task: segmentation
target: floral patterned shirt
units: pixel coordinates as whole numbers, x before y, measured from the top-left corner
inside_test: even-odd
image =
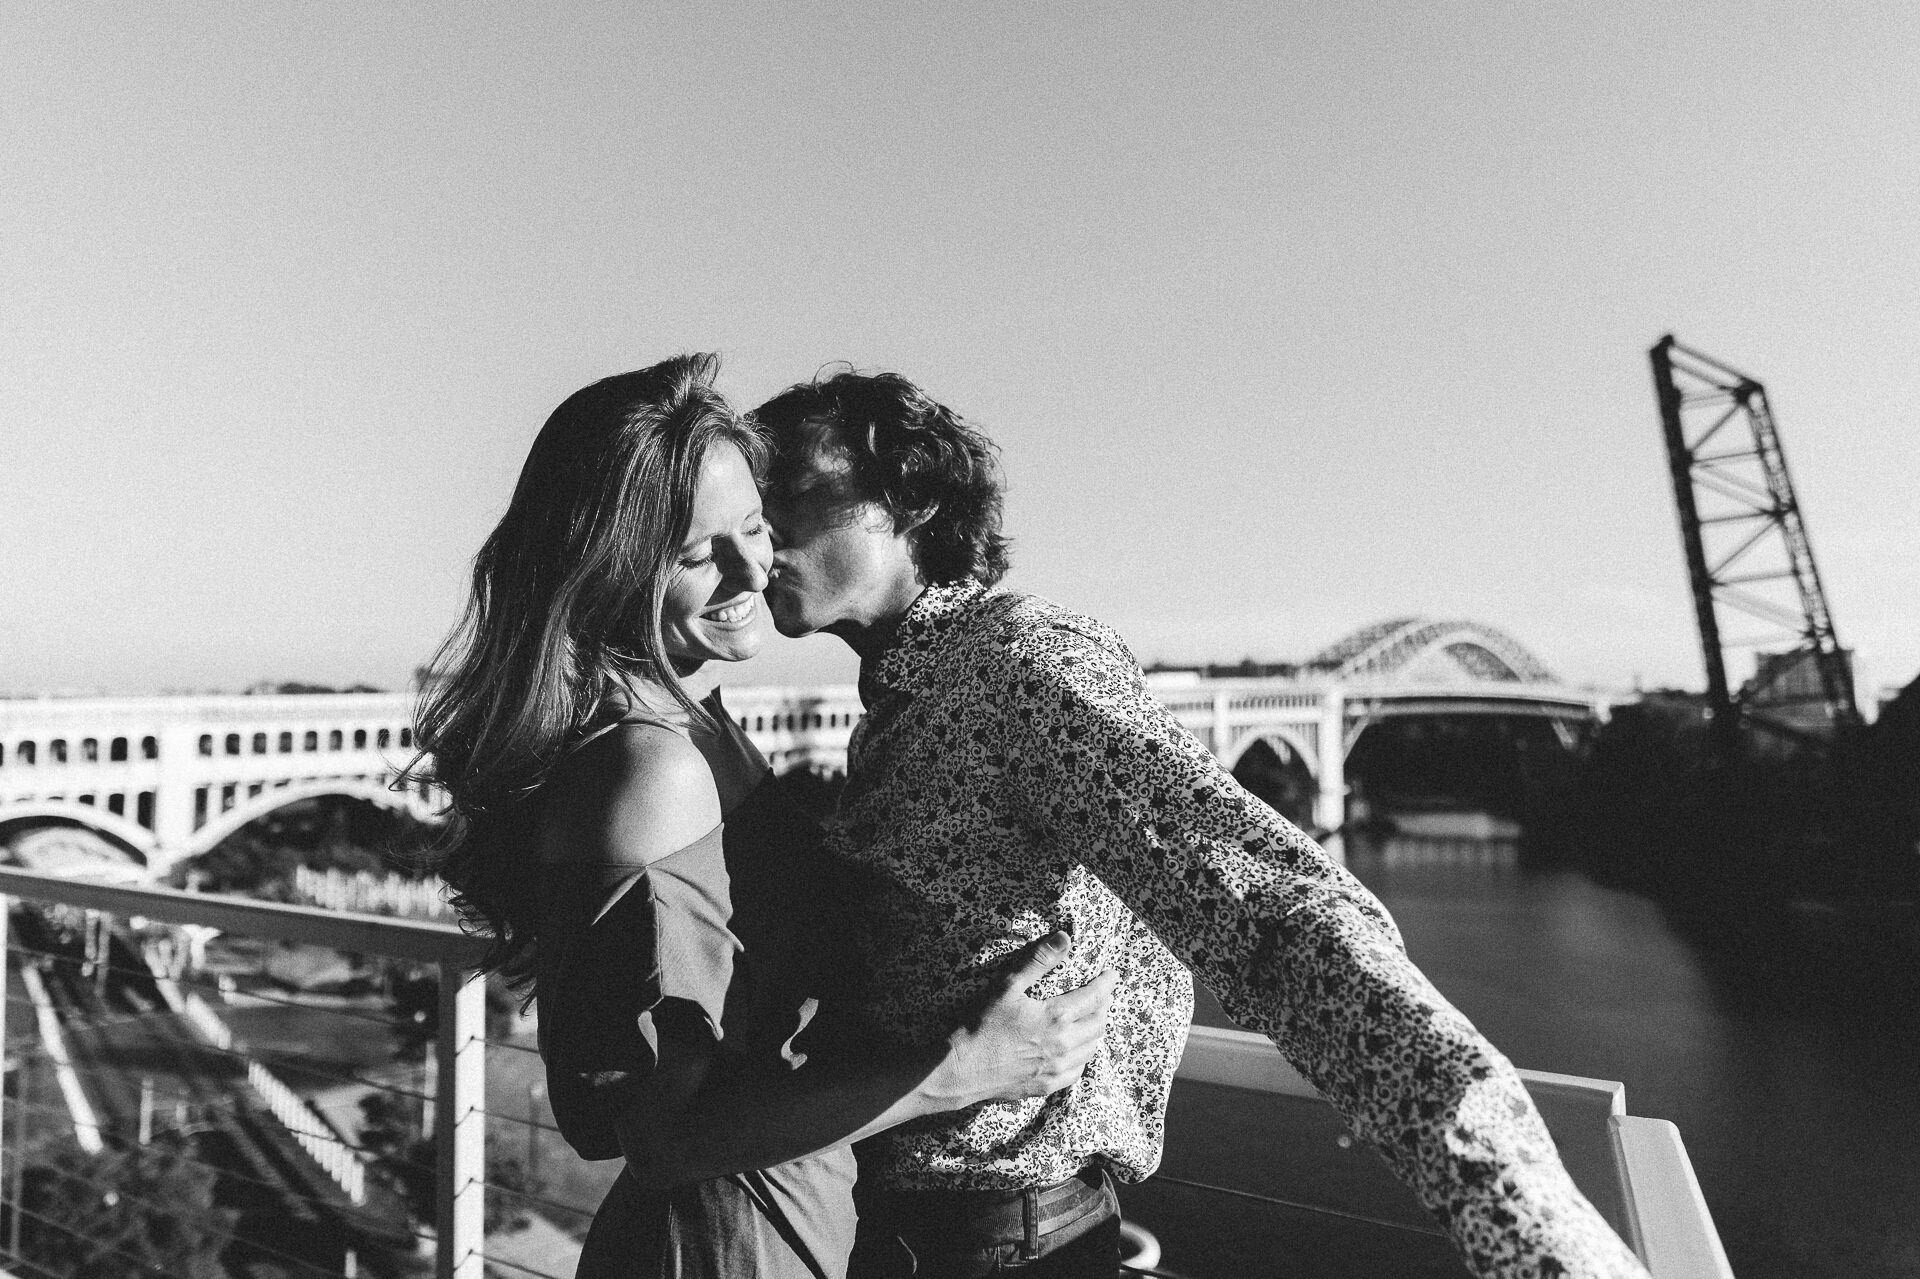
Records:
[[[1138,664],[1111,629],[1033,597],[966,584],[930,586],[903,618],[889,647],[863,664],[860,689],[867,711],[850,744],[848,785],[829,830],[833,850],[868,881],[871,898],[856,915],[857,1009],[880,1027],[916,1044],[942,1037],[983,989],[997,960],[1060,923],[1072,926],[1074,951],[1034,993],[1055,995],[1114,967],[1122,976],[1103,1045],[1075,1086],[1045,1099],[992,1103],[908,1123],[881,1135],[863,1155],[863,1171],[893,1188],[991,1188],[1054,1183],[1098,1158],[1126,1181],[1146,1177],[1159,1163],[1166,1100],[1192,1011],[1190,967],[1238,1022],[1266,1033],[1435,1213],[1478,1274],[1644,1275],[1637,1260],[1573,1186],[1515,1070],[1413,966],[1384,907],[1307,836],[1241,788],[1146,689]]]

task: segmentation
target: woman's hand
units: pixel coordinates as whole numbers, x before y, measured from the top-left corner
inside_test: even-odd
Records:
[[[1015,952],[971,1019],[948,1035],[948,1055],[922,1088],[951,1102],[940,1109],[958,1109],[991,1099],[1013,1100],[1045,1096],[1073,1084],[1101,1042],[1118,978],[1110,969],[1084,986],[1043,1001],[1024,993],[1069,955],[1073,938],[1066,931],[1056,931]]]

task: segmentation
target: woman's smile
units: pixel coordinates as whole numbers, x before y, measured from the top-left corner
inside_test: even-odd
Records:
[[[705,613],[704,617],[711,622],[727,626],[741,625],[751,621],[757,611],[758,595],[748,595],[734,602]]]

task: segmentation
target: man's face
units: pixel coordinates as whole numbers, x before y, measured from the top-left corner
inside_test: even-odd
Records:
[[[854,493],[845,454],[816,428],[805,428],[814,447],[804,450],[804,456],[782,466],[766,496],[766,512],[775,534],[773,569],[764,597],[778,631],[794,638],[820,631],[845,635],[892,622],[918,592],[921,585],[907,534],[898,530],[886,509]]]

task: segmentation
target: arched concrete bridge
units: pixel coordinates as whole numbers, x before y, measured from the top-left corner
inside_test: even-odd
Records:
[[[178,861],[206,851],[242,825],[287,804],[316,795],[352,795],[429,820],[439,815],[435,799],[424,787],[392,788],[400,771],[413,756],[410,694],[324,694],[77,699],[0,700],[0,822],[59,817],[79,822],[118,842],[158,874]]]
[[[350,796],[432,821],[440,816],[440,802],[429,786],[397,783],[414,754],[412,693],[191,696],[108,699],[57,698],[0,700],[0,824],[62,819],[85,825],[125,848],[158,876],[180,861],[203,853],[249,822],[296,801],[318,796]],[[809,763],[844,769],[846,744],[860,709],[855,689],[742,689],[729,693],[729,707],[777,768]]]
[[[156,875],[279,807],[315,795],[351,796],[432,820],[440,814],[436,797],[419,783],[396,788],[396,779],[413,756],[411,694],[302,694],[292,695],[0,700],[0,823],[42,818],[78,821],[128,848]],[[1345,759],[1366,727],[1392,716],[1444,713],[1542,716],[1564,727],[1604,717],[1615,697],[1563,685],[1521,645],[1499,631],[1475,622],[1397,619],[1354,632],[1286,676],[1214,679],[1165,671],[1149,677],[1149,687],[1230,770],[1256,741],[1284,745],[1314,777],[1314,824],[1337,831],[1346,815]],[[741,686],[726,693],[729,710],[778,770],[800,764],[844,769],[847,742],[861,709],[854,687],[782,688]]]

